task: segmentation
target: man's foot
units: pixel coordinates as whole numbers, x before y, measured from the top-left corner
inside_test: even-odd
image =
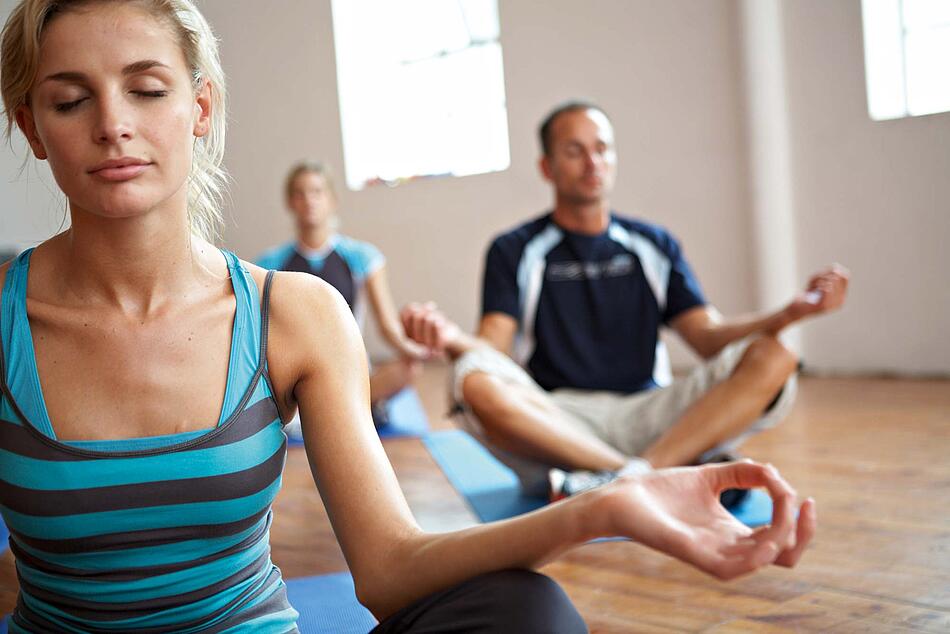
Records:
[[[580,470],[569,472],[559,469],[551,469],[548,474],[549,484],[549,497],[552,502],[604,485],[622,476],[630,476],[641,475],[652,471],[652,467],[648,461],[639,457],[631,457],[622,468],[617,471],[604,470],[595,472],[591,471]]]
[[[597,472],[581,470],[568,472],[554,467],[548,473],[550,503],[599,487],[614,480],[618,477],[618,472],[606,470]]]
[[[735,508],[747,499],[751,493],[751,489],[726,489],[720,493],[720,504],[728,510]]]

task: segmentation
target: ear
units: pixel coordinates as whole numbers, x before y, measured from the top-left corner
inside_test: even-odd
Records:
[[[38,134],[31,108],[27,104],[22,104],[15,110],[15,118],[17,125],[26,138],[35,156],[38,160],[46,160],[48,155],[42,142]]]
[[[193,133],[195,137],[205,137],[210,131],[211,125],[212,103],[213,86],[209,80],[203,80],[202,85],[196,94],[195,101],[195,119]]]
[[[538,164],[540,169],[541,173],[545,180],[550,181],[552,180],[552,175],[551,160],[549,156],[545,154],[540,159]]]

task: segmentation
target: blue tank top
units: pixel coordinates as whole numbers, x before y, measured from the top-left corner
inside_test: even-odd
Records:
[[[3,288],[0,323],[0,512],[9,529],[20,585],[17,607],[7,622],[10,632],[296,632],[297,612],[289,605],[279,569],[270,561],[269,535],[272,502],[280,486],[287,443],[266,371],[268,304],[272,274],[268,274],[262,305],[254,280],[232,253],[225,252],[236,301],[227,386],[219,421],[213,429],[154,437],[97,441],[57,441],[43,398],[26,309],[27,278],[31,251],[25,251],[10,265]]]

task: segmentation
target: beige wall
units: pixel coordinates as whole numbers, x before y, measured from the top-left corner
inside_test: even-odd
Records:
[[[615,119],[621,165],[615,207],[665,224],[680,236],[709,296],[728,314],[753,309],[770,301],[757,284],[777,266],[767,240],[784,245],[789,236],[762,234],[757,192],[775,192],[762,181],[763,170],[775,169],[769,158],[750,166],[748,147],[756,148],[748,96],[759,88],[746,71],[753,48],[739,44],[748,28],[739,0],[644,0],[548,1],[500,0],[513,167],[502,173],[456,179],[439,179],[341,194],[344,230],[377,244],[389,257],[390,278],[397,302],[433,297],[466,326],[476,322],[482,253],[491,235],[545,209],[550,194],[536,173],[535,125],[548,107],[565,98],[583,96],[600,101]],[[790,188],[785,202],[794,216],[796,274],[801,282],[813,268],[836,259],[854,271],[852,300],[842,313],[802,329],[805,358],[816,369],[854,371],[950,372],[950,296],[945,279],[950,218],[950,114],[875,123],[866,114],[859,0],[772,0],[778,7],[786,113],[770,119],[790,140],[776,176]],[[246,258],[289,237],[290,229],[279,191],[287,165],[304,156],[321,157],[343,170],[329,0],[199,0],[220,37],[231,90],[231,120],[227,164],[234,178],[226,243]],[[32,168],[18,176],[21,156],[2,151],[0,161],[0,241],[26,243],[42,239],[57,229],[62,205]],[[14,0],[0,0],[0,15],[5,17]],[[379,341],[370,336],[370,349],[380,351]]]
[[[388,257],[391,283],[397,301],[434,298],[465,326],[476,323],[483,251],[494,234],[544,210],[551,198],[537,173],[535,127],[547,109],[561,100],[582,95],[601,102],[615,120],[621,172],[613,203],[619,209],[664,223],[680,237],[709,294],[724,311],[733,312],[753,308],[736,9],[733,2],[599,0],[595,2],[501,0],[500,5],[513,166],[503,173],[417,182],[392,189],[377,187],[358,192],[341,191],[344,231],[377,244]],[[228,243],[246,257],[286,238],[291,230],[281,206],[280,186],[285,167],[301,156],[323,157],[342,170],[342,158],[329,1],[289,0],[261,3],[256,0],[206,0],[201,4],[223,41],[222,50],[232,92],[232,115],[227,162],[235,181]]]
[[[0,214],[0,251],[12,246],[23,248],[34,245],[56,232],[64,218],[64,198],[56,189],[45,162],[41,163],[31,160],[24,165],[24,159],[27,154],[27,146],[21,135],[14,133],[12,143],[0,142]],[[8,14],[16,4],[15,0],[0,0],[0,20],[5,21]],[[4,130],[6,122],[4,117],[1,122]]]
[[[840,315],[802,329],[807,361],[819,369],[846,371],[875,369],[917,373],[950,373],[950,283],[946,280],[950,269],[950,113],[873,123],[867,116],[863,64],[860,1],[798,0],[784,3],[785,32],[791,147],[799,268],[801,274],[826,261],[838,259],[854,270],[853,292],[847,307]]]

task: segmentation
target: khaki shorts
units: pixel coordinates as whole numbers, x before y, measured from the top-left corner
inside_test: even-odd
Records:
[[[548,470],[553,466],[528,459],[493,446],[487,439],[480,422],[462,397],[462,384],[466,376],[474,372],[485,372],[500,379],[538,392],[563,411],[565,424],[592,434],[627,456],[636,456],[643,452],[677,421],[684,411],[712,387],[730,376],[753,338],[747,338],[727,346],[714,358],[696,367],[686,376],[675,380],[669,386],[627,395],[604,391],[595,391],[564,388],[546,392],[518,365],[507,356],[488,346],[473,349],[458,359],[453,367],[452,396],[461,409],[454,419],[457,424],[482,442],[496,457],[515,471],[527,492],[538,493],[546,491]],[[775,425],[786,416],[793,403],[797,386],[796,375],[791,375],[776,403],[741,433],[707,452],[704,456],[736,448],[752,435]]]

